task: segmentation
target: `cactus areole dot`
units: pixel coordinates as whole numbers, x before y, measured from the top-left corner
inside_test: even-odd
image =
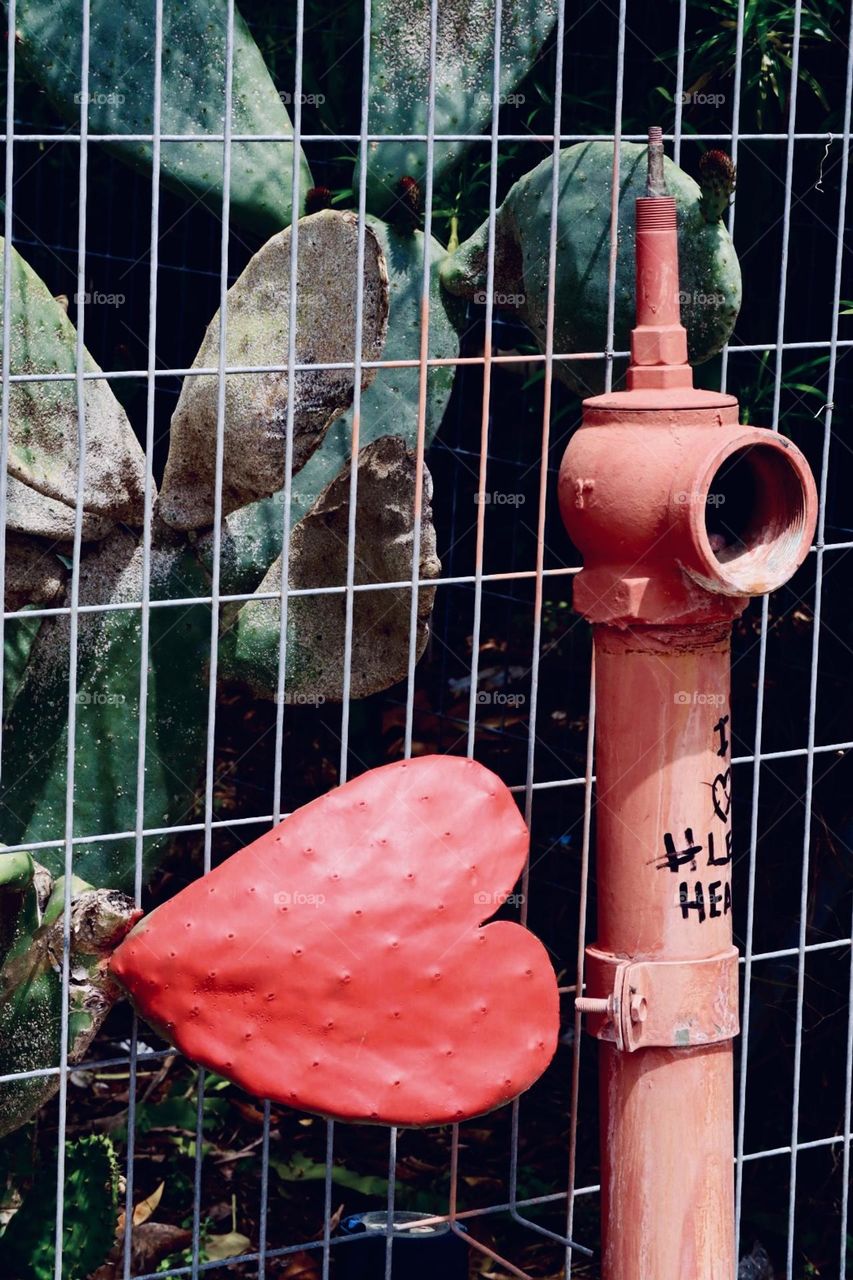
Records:
[[[114,954],[111,969],[142,1016],[188,1056],[232,1079],[251,1093],[301,1109],[352,1121],[413,1125],[445,1124],[497,1108],[533,1084],[552,1059],[558,1034],[558,991],[546,950],[528,930],[506,919],[481,926],[509,896],[528,856],[528,832],[511,794],[500,780],[473,760],[430,755],[373,770],[307,805],[142,920]]]

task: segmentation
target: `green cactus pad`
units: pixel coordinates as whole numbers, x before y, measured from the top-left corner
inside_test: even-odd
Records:
[[[135,829],[140,669],[140,612],[134,609],[84,614],[80,620],[76,715],[75,834],[93,836]],[[189,820],[194,810],[196,783],[204,755],[210,627],[209,605],[151,609],[144,821],[148,827],[163,827]],[[4,786],[0,796],[0,826],[8,843],[63,839],[66,776],[68,673],[68,618],[54,617],[43,621],[4,733]],[[118,531],[85,555],[81,567],[81,604],[140,600],[142,585],[142,549],[133,535]],[[188,546],[157,521],[152,561],[152,599],[206,596],[210,584]],[[74,872],[95,885],[132,891],[134,880],[134,839],[84,843],[75,850]],[[64,867],[62,848],[41,850],[39,857],[55,875]],[[166,837],[149,837],[144,844],[144,866],[148,869]]]
[[[613,146],[603,142],[579,144],[563,150],[560,158],[554,343],[556,352],[588,352],[604,349],[606,339]],[[718,353],[731,336],[741,303],[741,272],[730,236],[721,222],[707,222],[700,187],[668,158],[665,162],[666,184],[678,207],[681,308],[691,363],[698,364]],[[514,185],[495,216],[495,303],[510,297],[542,349],[545,345],[552,178],[552,160],[548,158]],[[618,258],[616,275],[615,350],[627,350],[635,313],[634,200],[645,193],[647,148],[643,144],[621,144]],[[472,299],[486,287],[487,222],[442,265],[441,282],[451,293]],[[604,391],[605,361],[557,361],[555,372],[581,396]]]
[[[33,642],[41,624],[41,619],[29,617],[24,613],[21,617],[7,619],[4,628],[3,709],[7,716],[22,680]]]
[[[8,528],[23,534],[46,536],[57,542],[73,539],[78,459],[77,435],[78,431],[77,387],[73,381],[12,382],[10,393]],[[85,409],[87,432],[83,534],[85,538],[103,538],[114,520],[138,526],[142,522],[145,467],[143,454],[124,411],[104,379],[86,380]],[[11,373],[16,374],[73,374],[76,370],[76,330],[45,284],[14,248],[12,255]],[[98,372],[98,366],[86,352],[84,366],[87,372]],[[0,278],[0,306],[4,287]]]
[[[64,1222],[62,1274],[68,1280],[86,1280],[104,1261],[113,1245],[118,1215],[119,1170],[113,1145],[106,1135],[93,1135],[68,1143],[65,1155]],[[56,1168],[52,1161],[38,1169],[34,1182],[0,1242],[0,1271],[11,1280],[53,1280],[55,1267]]]
[[[420,354],[424,250],[423,232],[402,232],[370,216],[367,223],[375,233],[387,264],[389,288],[389,310],[387,336],[381,359],[388,361],[417,360]],[[239,509],[224,520],[221,547],[222,592],[237,593],[253,591],[282,551],[283,497],[281,490],[272,497]],[[373,382],[361,394],[360,447],[384,436],[398,436],[413,450],[417,440],[420,369],[416,367],[379,369]],[[308,513],[329,483],[350,465],[352,441],[352,408],[333,422],[323,441],[293,481],[291,496],[291,530]],[[429,356],[434,359],[452,359],[458,355],[459,345],[456,329],[460,304],[441,290],[437,270],[447,251],[433,238],[430,249]],[[429,446],[442,420],[452,390],[455,367],[428,368],[424,443]],[[206,533],[197,545],[204,563],[209,566],[212,560],[212,534]]]
[[[140,134],[153,132],[155,19],[150,0],[90,0],[90,53],[88,126],[91,133]],[[222,134],[224,125],[227,9],[225,0],[185,0],[163,6],[163,40],[161,130],[163,134]],[[66,119],[76,125],[80,117],[82,38],[82,10],[77,0],[17,0],[17,54]],[[292,213],[292,143],[284,141],[232,143],[230,205],[232,218],[268,235],[290,224]],[[244,19],[234,12],[232,131],[235,135],[292,135],[291,120]],[[221,216],[223,191],[223,142],[175,141],[161,143],[162,180],[189,199],[200,200]],[[152,144],[128,141],[114,144],[115,153],[138,167],[151,171]],[[300,204],[313,183],[306,161],[301,157]]]
[[[398,436],[383,436],[359,450],[354,582],[360,584],[409,581],[413,572],[416,456]],[[290,599],[285,700],[297,704],[342,700],[346,653],[346,594],[339,592]],[[400,589],[356,592],[354,599],[350,697],[362,698],[388,687],[406,676],[411,628],[411,591]],[[293,589],[342,587],[347,579],[350,479],[348,466],[328,486],[309,513],[294,528],[291,539],[290,584]],[[220,641],[223,671],[248,683],[254,693],[271,698],[277,691],[281,613],[277,598],[245,602]],[[425,467],[418,572],[420,580],[437,577],[440,570],[431,518],[431,479]],[[435,588],[420,588],[416,626],[416,654],[419,658],[426,644]],[[262,592],[278,592],[282,565],[276,560],[258,588]]]
[[[227,374],[225,379],[223,513],[276,492],[284,482],[288,400],[293,397],[294,474],[302,468],[321,441],[331,422],[352,403],[354,385],[353,369],[307,369],[296,373],[290,388],[287,371]],[[298,232],[296,346],[296,363],[330,365],[354,361],[356,334],[356,288],[359,232],[355,214],[326,210],[300,220]],[[219,377],[210,374],[186,377],[171,425],[170,449],[160,494],[162,519],[177,529],[199,529],[213,524]],[[226,359],[229,365],[283,366],[288,352],[291,269],[291,229],[272,237],[252,259],[227,294]],[[385,261],[375,234],[368,229],[365,235],[362,300],[362,359],[373,362],[382,354],[388,317],[388,282]],[[218,312],[209,325],[193,367],[210,368],[219,364],[220,317]],[[366,387],[375,378],[375,369],[364,369],[361,380]]]
[[[39,919],[37,893],[34,883],[35,866],[31,853],[20,851],[0,852],[0,967],[4,964],[8,956],[16,951],[22,940],[29,936],[38,927]]]
[[[64,879],[57,880],[42,916],[38,899],[50,893],[50,878],[44,867],[37,867],[18,912],[19,927],[0,967],[0,1075],[59,1065],[61,1042]],[[74,877],[70,918],[70,950],[68,1062],[80,1063],[119,993],[106,967],[108,959],[140,914],[130,899],[111,890],[90,888]],[[0,1085],[0,1137],[26,1123],[60,1086],[57,1074],[16,1079]],[[3,897],[4,910],[14,905]]]
[[[374,0],[371,13],[371,65],[368,127],[371,134],[426,134],[427,128],[431,0]],[[482,133],[491,116],[495,33],[495,6],[492,0],[445,0],[439,5],[436,49],[435,134],[473,134]],[[556,21],[557,0],[504,0],[501,12],[500,95],[506,101],[530,69]],[[424,184],[426,173],[427,143],[389,140],[370,142],[368,154],[368,209],[383,217],[407,199],[399,184],[406,176]],[[468,142],[436,142],[433,172],[436,183],[453,167]]]

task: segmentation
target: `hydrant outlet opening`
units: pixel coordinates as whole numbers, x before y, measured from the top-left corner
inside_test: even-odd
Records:
[[[801,456],[777,444],[758,442],[735,449],[719,463],[711,475],[702,512],[704,525],[698,533],[715,588],[728,594],[753,595],[770,591],[787,581],[802,560],[811,539],[813,523],[808,474]]]

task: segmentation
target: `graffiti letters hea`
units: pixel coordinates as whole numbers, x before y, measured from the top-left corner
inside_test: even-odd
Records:
[[[696,873],[702,868],[730,866],[733,854],[732,830],[730,826],[732,773],[729,765],[706,784],[710,793],[712,816],[725,827],[722,848],[712,829],[708,831],[703,843],[695,839],[693,826],[686,826],[678,839],[672,831],[663,834],[664,854],[655,863],[656,869],[679,873],[684,868]],[[731,913],[732,899],[730,878],[711,879],[712,871],[707,878],[693,881],[682,880],[679,885],[678,904],[684,919],[689,919],[692,912],[699,923]],[[719,718],[713,727],[717,756],[726,761],[730,745],[727,727],[729,715]]]

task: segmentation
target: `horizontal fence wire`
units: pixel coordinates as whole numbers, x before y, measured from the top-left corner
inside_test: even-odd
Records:
[[[225,111],[222,133],[162,133],[163,0],[154,0],[152,133],[127,134],[88,132],[89,2],[82,0],[83,44],[79,127],[59,133],[23,129],[15,114],[15,0],[8,0],[5,152],[4,279],[0,472],[0,581],[5,571],[10,391],[17,384],[65,382],[75,384],[79,458],[68,605],[22,610],[4,609],[0,623],[0,692],[3,685],[3,633],[11,619],[69,618],[67,783],[64,828],[55,839],[5,845],[8,850],[62,850],[65,870],[65,916],[61,962],[63,1014],[60,1061],[0,1075],[0,1083],[59,1078],[54,1280],[64,1276],[66,1153],[73,1077],[123,1067],[129,1074],[122,1258],[123,1280],[152,1280],[163,1275],[196,1277],[245,1265],[264,1279],[272,1262],[299,1253],[318,1256],[323,1280],[327,1280],[337,1251],[358,1246],[358,1240],[334,1235],[336,1127],[324,1121],[323,1227],[320,1238],[270,1246],[271,1106],[262,1102],[257,1248],[223,1261],[202,1260],[206,1076],[197,1077],[191,1261],[167,1271],[134,1273],[132,1245],[138,1103],[147,1070],[182,1056],[172,1049],[151,1049],[134,1015],[129,1042],[69,1065],[70,911],[75,850],[99,842],[134,841],[136,904],[143,901],[143,849],[146,838],[195,834],[203,838],[203,874],[212,869],[214,834],[268,826],[290,816],[281,799],[289,749],[284,725],[290,692],[286,642],[289,601],[328,594],[345,597],[345,635],[338,777],[344,783],[354,765],[351,700],[355,604],[366,592],[409,592],[410,618],[402,705],[404,758],[415,753],[418,602],[423,589],[463,587],[471,626],[467,712],[451,718],[462,751],[474,758],[478,747],[478,696],[486,594],[497,584],[525,583],[533,589],[529,619],[530,683],[524,777],[509,784],[532,826],[536,796],[576,788],[584,800],[578,859],[577,969],[560,989],[565,996],[582,989],[594,792],[595,684],[590,670],[583,760],[576,775],[541,779],[538,718],[543,685],[545,584],[573,577],[579,567],[545,563],[545,520],[554,496],[551,464],[554,367],[560,360],[606,360],[609,389],[615,362],[629,354],[615,346],[619,142],[645,140],[645,134],[622,132],[628,27],[628,0],[620,0],[612,70],[614,107],[612,133],[563,132],[565,4],[559,4],[552,132],[502,132],[499,128],[502,0],[495,0],[491,130],[448,134],[435,129],[435,73],[440,0],[429,0],[429,95],[426,133],[377,134],[368,130],[371,75],[371,0],[364,0],[359,133],[321,134],[302,131],[304,0],[296,1],[292,133],[243,134],[232,129],[235,0],[227,0]],[[819,525],[808,563],[815,570],[807,737],[802,746],[765,750],[769,604],[763,599],[758,632],[753,749],[731,761],[752,771],[746,863],[747,908],[741,967],[744,995],[737,1100],[735,1179],[738,1222],[745,1208],[745,1169],[762,1161],[789,1161],[785,1280],[800,1280],[797,1252],[801,1152],[840,1152],[839,1277],[847,1275],[853,1060],[853,919],[845,936],[810,942],[807,934],[816,762],[853,751],[853,740],[817,742],[823,594],[827,556],[853,549],[853,540],[825,540],[838,360],[853,344],[837,332],[843,293],[853,68],[853,10],[850,17],[843,130],[796,131],[803,0],[793,4],[790,81],[785,132],[740,131],[746,0],[738,0],[731,128],[720,132],[685,132],[683,113],[688,0],[679,0],[675,20],[674,130],[664,133],[678,162],[688,144],[727,143],[736,162],[742,143],[782,143],[785,161],[777,327],[767,341],[729,345],[722,354],[722,389],[738,355],[776,354],[770,429],[782,425],[783,361],[789,352],[827,353],[827,397],[814,417],[821,442]],[[291,588],[288,575],[293,467],[294,397],[288,398],[280,580],[276,590],[232,593],[221,590],[221,538],[213,538],[209,594],[165,600],[152,598],[152,533],[156,392],[161,381],[209,375],[217,378],[214,529],[222,526],[226,378],[263,373],[354,371],[351,458],[358,455],[362,376],[368,370],[418,369],[417,483],[411,577],[385,582],[356,582],[357,466],[351,465],[345,581],[324,587]],[[51,375],[11,371],[11,296],[16,146],[67,145],[79,156],[77,247],[53,246],[75,260],[77,290],[85,294],[88,257],[87,190],[89,147],[141,142],[153,147],[146,368],[92,370],[85,367],[84,307],[77,308],[76,371]],[[354,144],[359,156],[355,343],[351,362],[306,363],[297,359],[297,221],[291,237],[288,350],[276,366],[227,363],[231,154],[240,141],[293,142],[292,179],[295,206],[299,198],[301,144]],[[141,641],[135,826],[129,830],[74,834],[78,625],[85,615],[138,611]],[[160,256],[161,145],[202,141],[222,143],[223,191],[218,278],[220,319],[218,363],[203,367],[163,367],[156,360],[158,288],[164,270],[185,270]],[[121,602],[80,603],[87,430],[85,394],[89,381],[144,382],[146,467],[141,599]],[[367,157],[371,142],[393,139],[426,144],[421,347],[416,359],[364,360],[362,350]],[[211,607],[203,805],[188,804],[187,821],[149,827],[144,820],[150,625],[155,610]],[[251,600],[278,601],[281,613],[274,723],[273,793],[257,815],[220,818],[215,809],[218,651],[221,608]],[[488,224],[483,354],[431,358],[429,317],[435,146],[443,142],[477,142],[488,148]],[[554,349],[560,147],[586,141],[615,142],[607,336],[603,351],[563,352]],[[550,212],[546,338],[542,353],[506,354],[493,348],[495,256],[500,146],[518,141],[550,148],[553,182]],[[475,470],[477,500],[472,571],[423,578],[419,571],[428,373],[439,368],[481,369],[483,381]],[[537,550],[532,568],[492,570],[485,563],[494,371],[522,364],[543,369],[544,387],[535,515]],[[513,1103],[506,1163],[508,1194],[494,1204],[460,1209],[456,1189],[465,1166],[464,1129],[453,1127],[446,1211],[424,1217],[424,1223],[475,1223],[503,1214],[524,1231],[558,1245],[567,1278],[587,1259],[583,1235],[575,1251],[576,1201],[598,1197],[597,1183],[578,1184],[578,1126],[583,1107],[581,1019],[570,1007],[571,1063],[563,1097],[568,1120],[565,1186],[546,1195],[523,1195],[518,1176],[526,1103]],[[793,174],[798,142],[839,143],[843,152],[832,298],[825,339],[785,340],[795,245]],[[772,762],[797,760],[805,765],[798,944],[761,950],[755,946],[762,783]],[[840,1132],[809,1139],[800,1138],[806,966],[809,956],[847,951],[850,974],[845,1043],[847,1084]],[[756,969],[779,960],[795,961],[796,983],[790,1142],[748,1150],[747,1120],[753,1080],[748,1053]],[[388,1217],[398,1201],[399,1133],[388,1131]],[[543,885],[530,864],[522,878],[522,921]],[[560,1231],[551,1231],[529,1215],[542,1206],[559,1209]],[[384,1273],[390,1279],[394,1265],[394,1234],[387,1228]],[[490,1258],[524,1274],[471,1235],[468,1242]],[[735,202],[727,223],[737,245]],[[43,242],[15,236],[21,245]]]

